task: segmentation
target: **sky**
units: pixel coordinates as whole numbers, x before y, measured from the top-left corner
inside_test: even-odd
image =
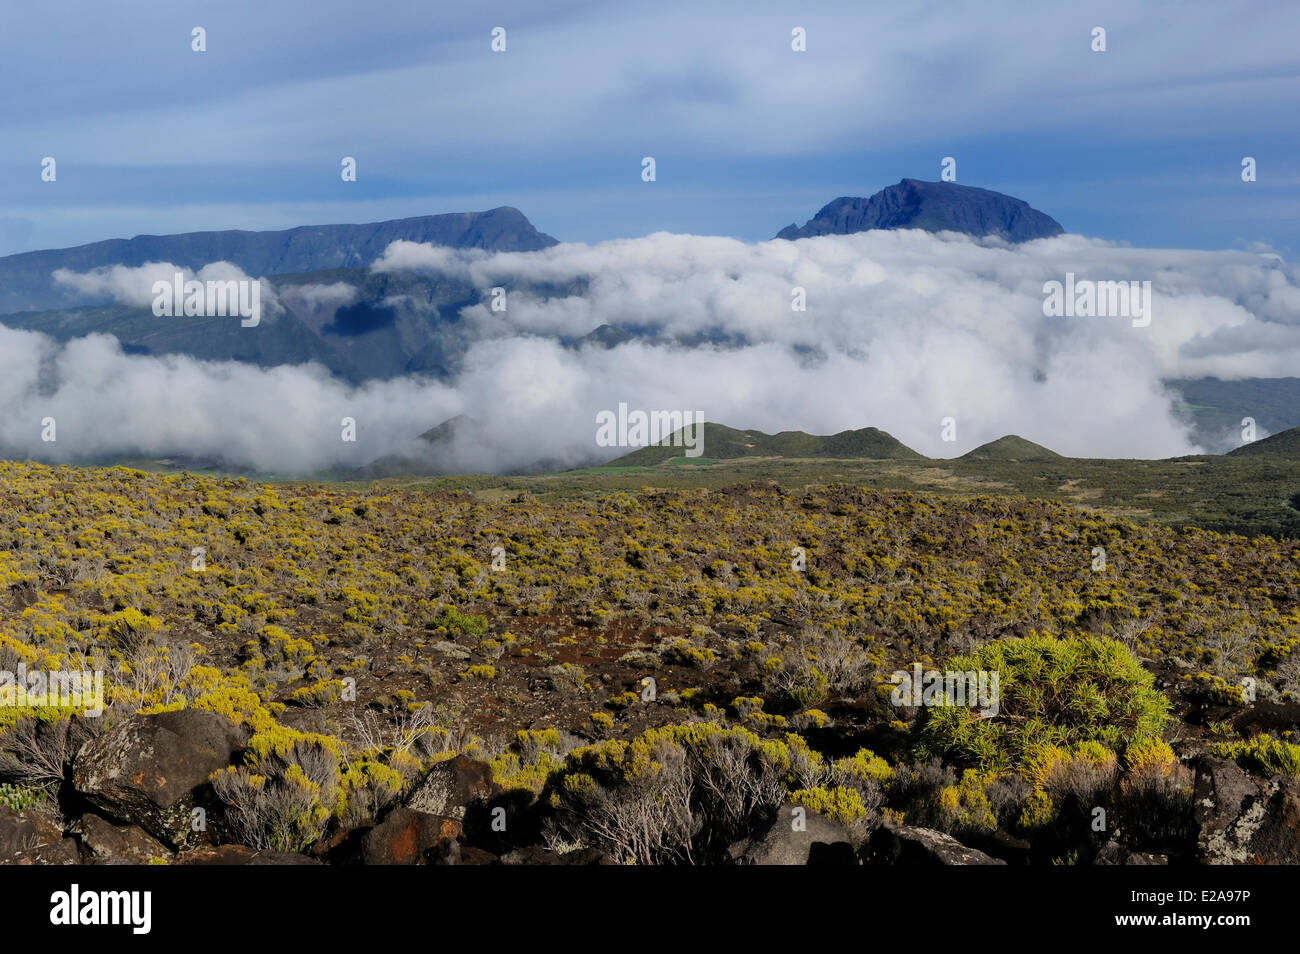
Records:
[[[957,159],[957,182],[1007,192],[1054,216],[1071,233],[1145,247],[1204,249],[1271,248],[1289,258],[1299,242],[1300,3],[881,3],[661,2],[653,4],[570,2],[404,2],[200,0],[53,0],[0,8],[0,254],[143,234],[231,228],[266,229],[517,206],[542,230],[564,241],[591,243],[664,231],[762,241],[840,195],[868,195],[905,177],[938,180],[943,157]],[[339,164],[346,155],[357,160],[357,182],[343,182]],[[1241,160],[1256,159],[1257,182],[1242,182]],[[644,156],[656,158],[656,182],[641,181]],[[41,181],[43,158],[56,159],[56,181]],[[206,30],[206,52],[191,50],[194,27]],[[505,52],[490,48],[495,27],[505,28]],[[1106,52],[1091,49],[1097,26],[1106,29]],[[806,30],[806,51],[790,48],[796,27]]]

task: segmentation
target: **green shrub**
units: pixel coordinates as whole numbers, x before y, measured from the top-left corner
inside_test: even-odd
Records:
[[[345,684],[340,679],[321,679],[315,683],[295,690],[290,697],[290,701],[296,705],[309,708],[322,708],[340,699],[345,688]]]
[[[1195,838],[1196,829],[1193,798],[1193,773],[1179,761],[1172,749],[1161,739],[1131,746],[1125,754],[1126,773],[1121,777],[1116,808],[1120,822],[1130,843],[1147,843],[1153,846],[1186,843]]]
[[[444,612],[431,620],[430,625],[433,629],[443,628],[450,635],[467,635],[481,638],[486,634],[488,624],[485,616],[462,613],[453,607],[448,607]]]
[[[796,790],[789,795],[791,802],[823,815],[843,825],[847,828],[851,828],[868,815],[868,809],[863,803],[860,793],[854,788],[817,786],[817,787]]]
[[[30,785],[6,783],[0,783],[0,803],[21,814],[31,808],[41,805],[49,798],[50,792],[47,786],[41,785]]]
[[[1153,677],[1121,643],[1107,638],[1078,637],[1061,639],[1038,634],[1027,638],[990,642],[969,655],[950,659],[947,670],[998,672],[998,714],[982,719],[976,709],[963,706],[928,706],[921,710],[918,729],[918,754],[923,758],[939,756],[987,770],[1001,771],[1020,766],[1044,745],[1071,747],[1092,740],[1118,752],[1135,743],[1159,737],[1168,720],[1169,701],[1154,686]]]
[[[1300,778],[1300,746],[1262,734],[1249,739],[1218,744],[1211,747],[1211,751],[1216,755],[1234,760],[1245,769],[1269,775],[1285,775]]]

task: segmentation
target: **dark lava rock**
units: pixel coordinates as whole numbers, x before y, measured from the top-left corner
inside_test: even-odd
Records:
[[[0,864],[19,863],[19,859],[39,848],[48,848],[53,845],[57,845],[63,840],[64,834],[43,818],[19,814],[7,806],[0,804]]]
[[[231,764],[243,747],[246,733],[220,714],[198,710],[180,710],[158,714],[133,716],[85,744],[74,760],[73,773],[75,790],[111,818],[141,827],[158,839],[177,847],[186,847],[199,840],[192,828],[192,810],[208,798],[210,774]]]
[[[764,833],[732,848],[732,856],[739,865],[857,865],[849,831],[842,825],[818,813],[786,803],[778,811],[775,821]],[[797,826],[797,820],[801,820],[803,825]]]
[[[502,862],[497,856],[486,850],[467,845],[456,839],[445,839],[425,851],[426,864],[442,866],[461,865],[471,865],[476,866],[495,865]]]
[[[906,826],[884,825],[874,831],[863,854],[867,864],[919,865],[1005,865],[1006,862],[964,845],[950,835],[931,829]]]
[[[80,836],[83,856],[94,864],[149,864],[156,858],[170,860],[173,852],[141,828],[133,825],[117,825],[93,813],[88,813],[80,818],[74,829]]]
[[[1165,854],[1133,851],[1116,841],[1108,841],[1098,852],[1094,860],[1094,865],[1167,865],[1170,859]]]
[[[444,841],[457,839],[461,833],[461,823],[455,819],[398,806],[388,813],[382,821],[365,833],[361,840],[361,862],[368,865],[413,865],[425,863],[425,852]]]
[[[435,764],[418,784],[413,787],[406,800],[406,806],[416,811],[463,820],[470,805],[491,797],[495,790],[490,765],[459,755],[454,758]]]
[[[1260,779],[1250,776],[1234,762],[1210,756],[1201,756],[1196,762],[1194,809],[1198,826],[1197,859],[1202,864],[1300,864],[1300,782],[1275,778]]]
[[[606,853],[596,848],[584,848],[562,853],[538,846],[530,846],[508,852],[499,859],[502,865],[613,865],[617,862]]]

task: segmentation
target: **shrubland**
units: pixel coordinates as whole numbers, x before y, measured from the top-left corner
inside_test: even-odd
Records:
[[[1295,740],[1269,734],[1220,738],[1208,726],[1256,699],[1295,702],[1300,622],[1300,546],[1293,542],[1143,524],[1043,501],[984,496],[944,497],[833,484],[794,491],[761,482],[720,489],[614,491],[544,501],[532,495],[260,483],[218,477],[0,462],[0,671],[94,669],[105,673],[105,715],[74,720],[84,735],[133,713],[192,708],[217,712],[249,733],[243,760],[213,779],[231,836],[253,846],[305,852],[337,830],[375,822],[433,765],[458,753],[483,760],[554,845],[595,844],[621,860],[648,863],[725,860],[732,845],[788,803],[826,814],[860,836],[883,822],[925,825],[972,839],[997,830],[1040,840],[1047,857],[1069,859],[1089,850],[1088,817],[1099,806],[1119,815],[1137,840],[1158,845],[1185,838],[1191,790],[1186,757],[1208,745],[1253,771],[1295,774]],[[66,723],[70,709],[20,704],[0,707],[0,792],[11,807],[51,798],[73,752],[52,752],[34,727]],[[982,720],[966,708],[893,706],[892,672],[914,665],[1001,673],[1000,713]]]

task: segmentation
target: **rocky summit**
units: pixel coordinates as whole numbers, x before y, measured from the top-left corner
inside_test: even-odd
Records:
[[[825,206],[801,228],[793,223],[780,231],[775,238],[791,240],[827,235],[843,235],[878,229],[920,229],[931,232],[954,231],[980,237],[992,235],[1016,243],[1063,234],[1064,230],[1058,222],[1019,199],[989,190],[945,182],[928,182],[906,178],[868,198],[840,197]]]

